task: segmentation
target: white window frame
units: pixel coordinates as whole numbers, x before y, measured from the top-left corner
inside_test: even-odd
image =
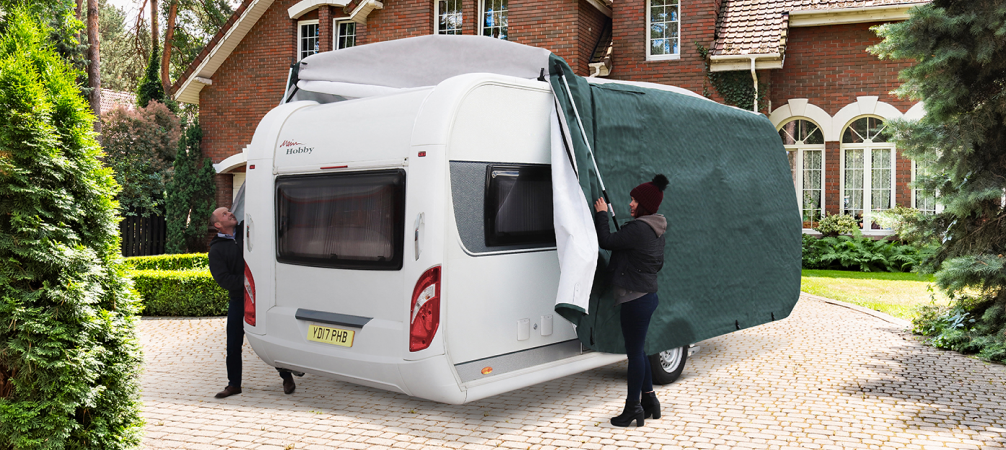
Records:
[[[917,201],[918,199],[918,193],[919,189],[915,188],[911,188],[911,204],[914,209],[921,211],[918,207]],[[911,160],[911,181],[913,184],[916,180],[917,168],[917,164],[915,160]],[[942,204],[934,199],[934,212],[937,214],[942,213],[943,209],[944,209]],[[939,198],[938,191],[934,197]]]
[[[485,4],[486,0],[479,0],[478,30],[478,35],[482,37],[484,32],[485,16]],[[509,2],[507,8],[507,22],[509,25]],[[509,30],[507,24],[507,34],[508,38],[505,40],[509,41]]]
[[[873,218],[872,191],[872,150],[890,150],[890,164],[891,178],[890,203],[892,208],[896,206],[897,185],[896,181],[897,171],[897,149],[893,142],[874,143],[869,138],[862,143],[843,143],[845,130],[855,122],[864,118],[871,117],[887,123],[887,119],[879,116],[870,115],[857,117],[850,121],[841,129],[840,140],[839,195],[840,201],[839,210],[841,214],[845,214],[845,186],[846,154],[847,150],[864,150],[863,167],[863,205],[862,230],[863,234],[892,234],[893,230],[885,229],[872,229]]]
[[[439,6],[440,0],[433,0],[434,5],[433,26],[433,34],[440,34],[439,24],[440,14]],[[459,34],[463,34],[463,0],[462,5],[461,11],[462,15],[462,20],[460,32]],[[451,35],[446,33],[445,33],[445,35]],[[479,33],[481,35],[481,29]]]
[[[678,53],[666,55],[651,55],[651,41],[650,37],[651,27],[651,0],[646,0],[645,7],[645,14],[644,41],[647,61],[678,60],[681,58],[682,27],[681,28],[682,18],[681,10],[682,8],[682,0],[678,0],[677,9],[678,7],[678,18],[677,22],[678,30]]]
[[[333,19],[333,36],[332,49],[337,50],[344,49],[339,47],[339,41],[342,36],[341,29],[341,25],[347,23],[357,23],[353,21],[343,18],[339,19]],[[354,39],[354,45],[346,48],[354,47],[358,44],[356,43],[358,24],[354,29],[353,37]]]
[[[803,164],[805,151],[821,151],[821,183],[819,188],[821,192],[821,203],[818,207],[823,215],[826,210],[826,203],[825,178],[827,162],[826,157],[826,144],[804,144],[801,140],[795,144],[789,145],[783,145],[787,152],[794,152],[793,180],[797,203],[802,219],[804,214],[803,203],[803,179],[804,175]],[[817,132],[821,134],[822,142],[824,139],[824,131],[819,124],[809,118],[801,117],[793,117],[780,124],[777,131],[781,131],[784,127],[790,123],[801,120],[808,122],[817,127]],[[813,228],[802,228],[807,232]]]
[[[315,19],[313,20],[303,20],[297,22],[297,36],[296,47],[297,61],[302,60],[305,56],[302,55],[302,43],[304,38],[303,33],[303,26],[313,25],[318,26],[319,33],[317,37],[319,43],[321,38],[320,33],[320,29],[319,20]]]

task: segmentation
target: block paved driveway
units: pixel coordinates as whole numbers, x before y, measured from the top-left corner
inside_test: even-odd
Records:
[[[981,449],[1006,448],[1006,368],[920,345],[900,324],[803,294],[792,316],[784,320],[705,341],[677,383],[657,388],[664,415],[640,428],[614,428],[607,421],[624,406],[624,362],[460,406],[436,403],[311,375],[299,378],[295,395],[284,395],[276,371],[259,360],[246,344],[243,394],[219,401],[212,396],[225,385],[223,319],[144,319],[139,326],[147,364],[142,384],[147,448],[246,448],[250,449],[423,448],[613,449],[618,448],[853,448],[898,449],[960,448]]]

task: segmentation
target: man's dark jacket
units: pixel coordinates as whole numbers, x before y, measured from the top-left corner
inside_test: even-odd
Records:
[[[607,269],[612,277],[612,284],[629,291],[652,293],[658,292],[657,273],[663,266],[664,256],[665,234],[662,229],[660,234],[642,219],[633,220],[623,225],[617,233],[611,235],[608,222],[608,212],[602,211],[596,213],[594,219],[600,248],[613,251]]]
[[[235,229],[235,239],[216,237],[211,241],[208,255],[210,271],[215,281],[223,288],[228,291],[231,302],[240,301],[243,305],[244,273],[244,263],[242,249],[243,240],[242,238],[243,226],[239,224]]]

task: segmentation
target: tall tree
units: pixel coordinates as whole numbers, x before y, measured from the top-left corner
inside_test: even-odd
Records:
[[[213,194],[215,190],[214,177],[215,172],[210,159],[203,156],[201,150],[202,133],[199,123],[196,121],[188,125],[179,143],[177,154],[174,163],[174,176],[167,188],[166,211],[167,229],[166,252],[171,253],[200,252],[207,251],[207,243],[206,234],[209,217],[215,207],[215,200]],[[202,158],[202,165],[198,164]]]
[[[52,35],[26,9],[6,10],[7,25],[0,35],[0,162],[0,323],[0,449],[123,449],[139,446],[142,423],[139,413],[139,375],[142,359],[136,334],[137,301],[130,290],[120,252],[114,196],[118,188],[110,170],[99,162],[101,151],[91,130],[94,119],[78,87],[79,70],[72,67],[57,51]]]
[[[116,6],[109,0],[100,0],[99,5],[100,41],[101,39],[100,53],[101,63],[100,67],[102,88],[120,91],[135,92],[142,77],[146,66],[150,43],[149,30],[143,23],[140,28],[131,28],[126,22],[127,18],[126,11]],[[136,46],[135,32],[140,35],[138,41],[142,44],[141,48]]]
[[[158,45],[155,42],[150,56],[144,77],[139,86],[136,99],[138,106],[145,107],[151,101],[165,102],[165,92],[161,83],[159,75],[159,64],[160,62]]]
[[[87,22],[88,40],[88,85],[91,90],[89,99],[91,108],[95,116],[94,129],[100,136],[101,130],[101,87],[100,64],[100,45],[98,0],[87,0],[88,10]]]
[[[170,78],[170,61],[173,39],[175,28],[175,22],[178,10],[178,0],[167,0],[170,2],[165,33],[165,43],[161,63],[161,81],[165,92],[170,92],[171,83]]]
[[[159,17],[158,0],[149,0],[150,4],[151,35],[151,41],[153,45],[160,45],[159,22]]]
[[[926,115],[917,122],[899,121],[892,123],[896,141],[905,154],[929,169],[918,174],[915,184],[929,195],[936,195],[944,211],[930,216],[920,216],[911,224],[922,238],[938,244],[939,248],[929,265],[929,270],[935,271],[938,285],[954,295],[971,289],[982,293],[978,299],[964,297],[954,307],[976,319],[975,325],[965,325],[958,334],[962,343],[986,358],[1006,360],[1006,203],[1004,196],[1006,173],[1006,4],[1000,0],[936,0],[913,9],[908,20],[875,28],[883,41],[870,50],[883,58],[914,61],[914,65],[901,72],[902,85],[897,92],[900,96],[924,102]]]

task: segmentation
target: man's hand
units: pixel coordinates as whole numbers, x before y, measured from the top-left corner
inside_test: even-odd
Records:
[[[596,212],[602,212],[602,211],[606,212],[607,210],[607,205],[603,198],[598,198],[595,202],[594,206]]]

